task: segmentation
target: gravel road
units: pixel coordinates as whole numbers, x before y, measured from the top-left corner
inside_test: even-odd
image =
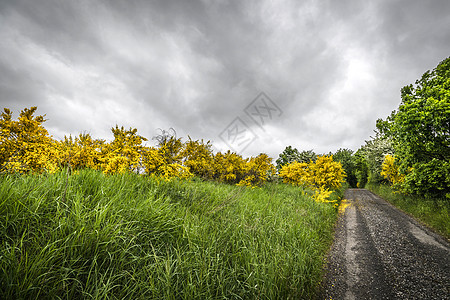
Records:
[[[328,272],[320,299],[450,299],[450,245],[445,239],[434,233],[368,190],[360,189],[349,189],[346,193],[345,210],[341,213],[336,232],[336,237],[328,258]]]

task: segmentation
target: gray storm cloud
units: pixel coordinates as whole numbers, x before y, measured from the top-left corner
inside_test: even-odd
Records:
[[[253,155],[264,151],[275,158],[287,145],[322,152],[334,151],[341,147],[356,149],[371,135],[377,118],[383,118],[399,105],[401,87],[414,81],[449,55],[450,43],[450,2],[444,1],[218,1],[0,1],[0,105],[14,110],[16,114],[25,107],[38,106],[38,112],[47,116],[46,126],[56,138],[87,131],[96,137],[110,139],[109,129],[116,124],[138,128],[140,134],[150,138],[161,129],[175,128],[179,136],[210,139],[220,151],[228,146],[219,135],[237,117],[241,118],[258,137],[242,154]],[[261,129],[243,110],[262,92],[266,93],[282,111],[281,116],[269,120]]]

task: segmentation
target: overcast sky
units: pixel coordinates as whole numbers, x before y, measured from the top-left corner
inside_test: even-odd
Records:
[[[45,126],[54,138],[61,139],[66,135],[87,132],[94,137],[111,140],[110,128],[116,125],[137,128],[139,133],[150,140],[162,129],[175,128],[178,137],[211,140],[217,150],[231,149],[248,156],[265,152],[275,158],[288,145],[304,150],[312,149],[319,154],[343,148],[357,149],[373,134],[376,119],[385,117],[400,104],[400,88],[411,83],[450,55],[450,0],[310,1],[168,1],[124,1],[0,0],[0,106],[13,109],[15,118],[24,107],[38,106],[38,114],[47,114]]]

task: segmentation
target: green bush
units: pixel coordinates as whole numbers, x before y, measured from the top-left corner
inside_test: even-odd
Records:
[[[450,57],[442,61],[434,70],[425,72],[415,85],[408,85],[402,88],[401,93],[402,100],[398,110],[393,112],[385,121],[377,120],[377,126],[384,134],[392,139],[396,155],[399,159],[401,172],[406,175],[406,179],[404,188],[406,192],[433,197],[450,194],[449,174],[450,146]]]
[[[414,165],[411,171],[406,175],[405,180],[404,188],[407,192],[430,197],[450,197],[450,162],[443,162],[433,158],[431,161],[424,163],[418,163]]]

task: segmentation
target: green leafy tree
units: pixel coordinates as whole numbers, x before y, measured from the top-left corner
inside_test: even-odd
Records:
[[[340,162],[346,174],[346,180],[348,184],[352,187],[357,187],[356,168],[356,164],[353,155],[353,150],[347,149],[340,149],[336,151],[336,152],[333,156],[334,161]]]
[[[302,162],[309,163],[310,161],[315,162],[317,161],[317,154],[312,150],[305,150],[301,152],[300,153],[299,157],[297,161],[300,162]]]
[[[291,163],[295,161],[299,158],[299,152],[296,148],[292,148],[292,146],[287,146],[283,151],[283,152],[279,154],[279,158],[276,161],[276,165],[277,171],[280,171],[283,166]]]
[[[406,174],[405,183],[405,190],[411,193],[434,196],[450,195],[450,61],[450,57],[442,61],[434,70],[425,72],[421,78],[415,82],[415,86],[411,84],[401,88],[401,103],[397,111],[393,111],[386,121],[377,120],[377,127],[393,140],[393,145],[400,164],[400,172]]]
[[[355,167],[356,169],[355,174],[357,182],[357,187],[362,188],[364,188],[368,181],[368,166],[363,148],[361,148],[355,152],[354,157]]]
[[[384,161],[386,155],[393,155],[394,151],[391,140],[390,138],[379,131],[375,131],[376,135],[369,141],[365,141],[365,145],[361,147],[358,151],[358,155],[363,157],[364,159],[359,158],[359,168],[363,173],[361,173],[361,180],[363,176],[365,171],[368,176],[367,181],[371,183],[376,183],[385,182],[384,177],[380,174],[382,170],[382,165]],[[362,180],[360,186],[363,187]]]
[[[311,161],[315,162],[317,158],[317,156],[314,152],[313,150],[309,150],[300,152],[295,148],[292,148],[292,146],[287,146],[282,153],[279,154],[279,158],[276,161],[276,167],[278,172],[280,171],[283,166],[289,164],[293,162],[307,163]]]

